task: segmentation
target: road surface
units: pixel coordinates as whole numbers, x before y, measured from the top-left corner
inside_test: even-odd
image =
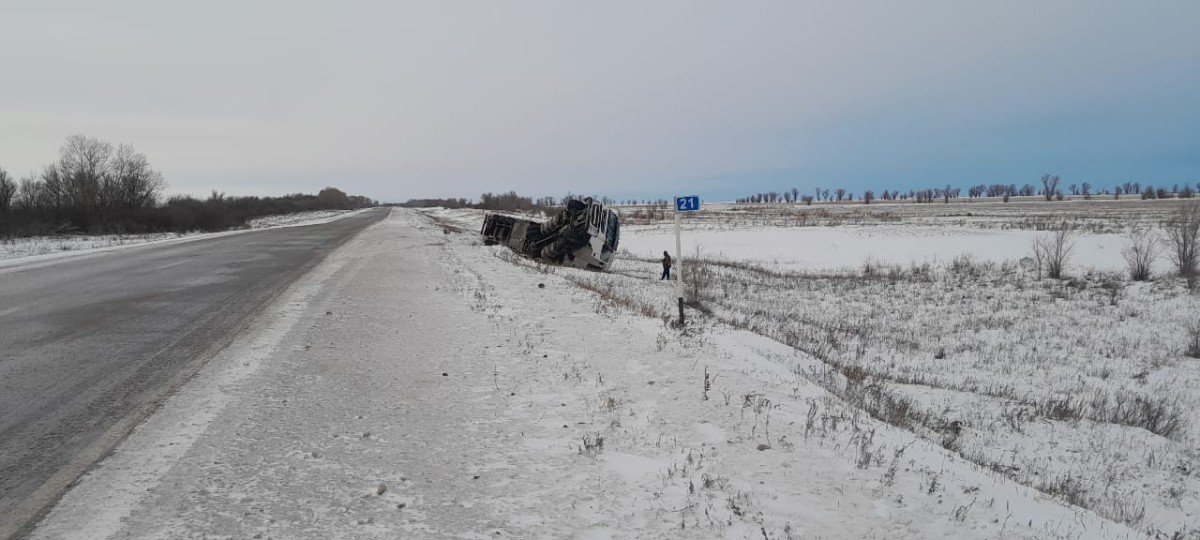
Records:
[[[158,246],[143,246],[23,268],[0,269],[0,538],[25,533],[30,525],[78,477],[126,435],[131,428],[223,346],[266,304],[338,246],[389,212],[377,209],[324,224],[264,230]]]

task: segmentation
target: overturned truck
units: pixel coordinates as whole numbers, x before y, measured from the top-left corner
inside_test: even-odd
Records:
[[[487,245],[503,244],[525,257],[548,263],[599,271],[607,270],[617,248],[619,237],[619,219],[617,213],[590,198],[579,200],[569,200],[562,210],[543,223],[499,214],[490,214],[485,217],[481,232]]]

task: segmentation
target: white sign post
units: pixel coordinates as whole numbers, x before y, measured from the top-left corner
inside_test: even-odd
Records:
[[[675,198],[675,211],[674,215],[676,243],[676,262],[677,266],[675,276],[677,283],[676,287],[679,316],[679,323],[682,327],[685,323],[684,302],[683,263],[681,236],[681,213],[688,212],[698,212],[700,208],[700,200],[698,196],[684,196]]]

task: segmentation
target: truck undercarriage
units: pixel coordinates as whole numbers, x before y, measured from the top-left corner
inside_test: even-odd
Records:
[[[489,214],[485,217],[481,232],[488,245],[503,244],[525,257],[547,263],[601,271],[608,268],[616,251],[619,239],[619,218],[617,213],[590,198],[569,200],[563,209],[544,222],[540,222],[502,214]]]

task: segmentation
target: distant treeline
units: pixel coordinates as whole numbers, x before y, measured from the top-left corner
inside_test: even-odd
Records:
[[[1046,201],[1063,200],[1067,195],[1089,199],[1096,197],[1108,197],[1119,199],[1123,196],[1145,199],[1192,198],[1200,188],[1200,182],[1193,186],[1186,183],[1157,187],[1137,182],[1126,182],[1115,185],[1111,188],[1098,188],[1089,182],[1074,183],[1061,187],[1061,176],[1048,174],[1041,177],[1040,188],[1031,183],[1025,183],[1021,185],[997,183],[972,185],[965,190],[968,198],[998,198],[1007,203],[1011,197],[1024,197],[1039,196]],[[890,200],[911,201],[920,203],[945,202],[959,198],[964,193],[962,188],[947,185],[943,187],[903,191],[884,189],[877,194],[874,190],[864,190],[857,200],[853,192],[843,188],[813,188],[810,194],[794,188],[778,192],[774,191],[760,193],[737,199],[738,203],[795,203],[810,204],[814,202],[852,202],[858,200],[865,204],[878,200]]]
[[[546,196],[536,198],[518,195],[514,190],[506,193],[495,194],[490,192],[482,194],[478,203],[466,198],[452,198],[412,199],[399,205],[405,207],[442,207],[455,209],[460,208],[471,208],[489,210],[512,211],[533,211],[550,209],[565,205],[567,200],[582,198],[583,196],[569,194],[563,197]],[[613,200],[607,197],[596,197],[604,204],[614,204]]]
[[[349,195],[335,188],[325,188],[317,194],[295,194],[278,197],[229,197],[215,191],[206,200],[183,195],[163,199],[165,184],[162,175],[151,167],[145,155],[124,144],[117,146],[92,137],[73,135],[61,146],[59,159],[45,167],[41,173],[15,181],[0,168],[0,237],[74,233],[123,233],[214,231],[245,226],[251,220],[263,216],[312,210],[351,209],[373,206],[378,203],[365,197]]]

